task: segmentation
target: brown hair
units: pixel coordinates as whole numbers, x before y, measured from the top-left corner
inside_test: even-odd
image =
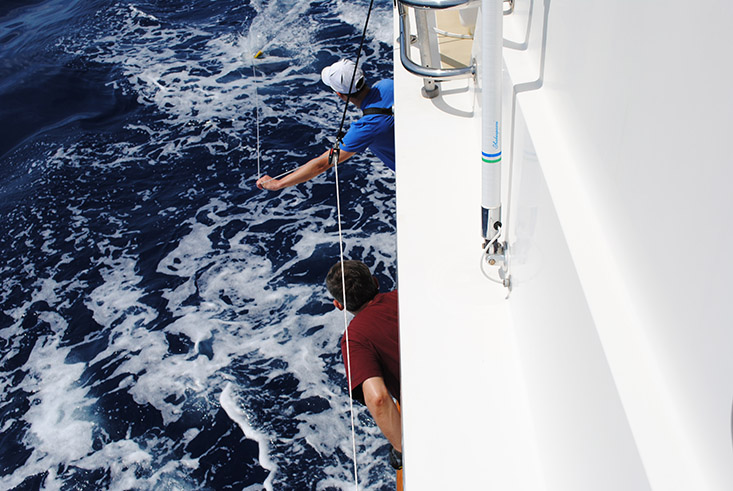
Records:
[[[368,267],[363,262],[355,260],[345,260],[343,264],[346,292],[346,310],[352,312],[356,312],[378,294],[378,288],[373,279]],[[332,266],[326,278],[326,285],[329,292],[339,303],[344,304],[342,286],[341,261]]]

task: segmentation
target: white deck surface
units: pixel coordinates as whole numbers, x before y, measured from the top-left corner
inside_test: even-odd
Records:
[[[421,79],[405,72],[395,54],[398,243],[406,490],[453,490],[733,490],[731,443],[732,331],[729,295],[733,264],[727,251],[733,247],[728,131],[733,125],[733,99],[715,88],[730,78],[731,65],[723,63],[730,47],[730,2],[714,0],[707,9],[692,10],[681,0],[628,12],[632,3],[570,0],[563,2],[516,2],[514,14],[504,17],[504,164],[513,163],[511,204],[505,200],[504,219],[512,249],[513,294],[507,303],[505,290],[483,279],[479,270],[480,125],[469,81],[443,84],[443,97],[430,101],[420,97]],[[688,228],[693,260],[688,260],[679,234]],[[696,59],[693,69],[681,72],[675,60]],[[703,41],[706,57],[697,56],[697,39]],[[701,83],[712,90],[693,90]]]
[[[397,183],[398,274],[400,303],[405,490],[486,489],[542,489],[532,464],[531,427],[507,306],[507,289],[484,278],[479,268],[482,240],[480,234],[480,123],[474,117],[474,97],[471,80],[443,83],[441,96],[432,100],[421,97],[422,80],[402,69],[396,45],[395,60]]]

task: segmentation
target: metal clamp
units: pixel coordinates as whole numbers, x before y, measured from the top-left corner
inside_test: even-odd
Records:
[[[481,271],[487,279],[500,284],[508,289],[507,299],[512,289],[512,281],[509,272],[509,257],[508,244],[505,242],[501,243],[497,241],[496,237],[482,246],[484,249],[481,260]],[[489,275],[485,269],[485,265],[497,267],[498,279]]]
[[[515,4],[515,0],[503,0],[505,4],[509,4],[508,8],[504,8],[503,13],[503,15],[509,15],[513,13]]]

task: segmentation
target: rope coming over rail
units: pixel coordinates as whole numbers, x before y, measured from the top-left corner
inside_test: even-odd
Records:
[[[335,186],[340,260],[342,281],[343,303],[344,333],[346,348],[346,367],[348,379],[349,403],[353,460],[354,488],[357,491],[359,487],[356,444],[355,417],[352,392],[348,319],[346,310],[347,298],[344,269],[344,244],[342,226],[342,219],[339,183],[338,163],[339,159],[339,147],[347,111],[354,84],[354,79],[365,41],[367,28],[373,7],[374,0],[371,0],[364,25],[356,58],[354,72],[352,76],[351,85],[345,102],[344,109],[336,139],[329,157],[335,172]],[[255,98],[255,110],[257,146],[256,150],[257,160],[257,179],[261,179],[260,150],[260,133],[259,129],[260,107],[257,86],[257,75],[254,58],[258,57],[263,52],[259,51],[252,60],[252,64]],[[298,166],[260,184],[284,177],[303,166]]]
[[[352,387],[350,357],[349,333],[346,306],[347,302],[345,282],[343,237],[342,230],[338,167],[339,155],[339,146],[343,133],[343,129],[351,93],[354,86],[356,73],[366,36],[366,32],[373,6],[374,0],[371,0],[364,26],[355,62],[354,71],[351,78],[349,93],[346,100],[342,117],[337,135],[337,139],[331,153],[331,158],[334,158],[335,182],[340,259],[344,307],[343,311],[344,317],[344,332],[346,348],[346,360],[348,379],[349,400],[351,427],[355,490],[358,491],[358,479],[354,408],[353,409]]]

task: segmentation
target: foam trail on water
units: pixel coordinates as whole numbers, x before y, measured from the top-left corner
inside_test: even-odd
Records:
[[[40,321],[48,323],[57,334],[38,340],[26,364],[30,369],[30,373],[23,381],[20,388],[32,395],[30,400],[31,405],[24,417],[30,428],[26,440],[34,449],[25,467],[9,476],[1,477],[0,483],[4,489],[10,489],[19,485],[28,477],[54,468],[65,462],[75,462],[81,459],[91,451],[92,443],[93,422],[84,417],[86,408],[95,402],[85,396],[87,391],[79,386],[78,381],[85,367],[82,363],[68,364],[64,362],[69,350],[60,346],[60,338],[68,325],[58,314],[45,313],[40,316]],[[55,479],[55,472],[48,475],[47,489],[60,489],[62,484]]]
[[[267,54],[255,63],[261,91],[262,169],[272,175],[323,151],[340,118],[342,105],[319,80],[322,65],[353,54],[368,2],[335,0],[221,2],[201,2],[192,18],[162,3],[113,4],[99,10],[84,28],[59,40],[57,48],[85,75],[93,70],[114,101],[112,113],[60,132],[41,135],[26,163],[29,201],[6,216],[8,264],[0,264],[0,296],[7,326],[0,330],[3,366],[13,367],[0,374],[3,438],[29,454],[25,462],[7,459],[9,472],[0,476],[0,487],[127,489],[310,489],[328,491],[353,487],[346,384],[339,348],[341,313],[332,308],[322,278],[338,256],[331,174],[274,195],[255,190],[255,104],[251,62],[243,57],[252,45],[267,43]],[[369,155],[353,157],[342,171],[346,255],[369,263],[387,290],[395,286],[394,175]],[[357,407],[357,444],[364,489],[387,490],[395,478],[386,463],[386,442],[362,405]],[[391,2],[382,0],[372,19],[363,65],[369,76],[386,76],[390,71]],[[237,8],[243,23],[226,13]]]
[[[278,467],[271,460],[269,454],[269,439],[265,434],[257,430],[250,425],[247,420],[247,416],[244,412],[238,405],[232,394],[232,383],[227,383],[221,393],[219,399],[221,406],[227,414],[242,430],[244,434],[248,439],[256,441],[259,447],[259,462],[262,467],[270,472],[269,476],[263,484],[267,491],[273,491],[272,482]]]

